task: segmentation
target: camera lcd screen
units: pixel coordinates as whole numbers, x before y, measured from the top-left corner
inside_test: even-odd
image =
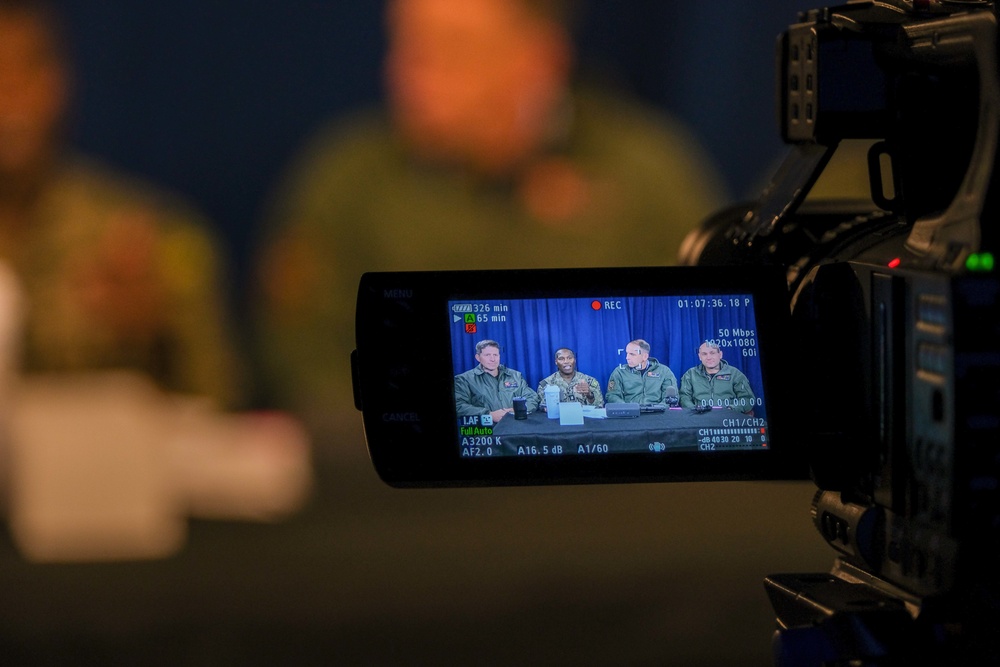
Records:
[[[359,289],[356,350],[353,360],[356,406],[362,410],[370,456],[381,478],[394,486],[490,485],[801,478],[805,473],[794,441],[797,418],[782,356],[788,350],[789,306],[784,272],[778,267],[655,268],[383,273],[365,274]]]
[[[610,296],[599,294],[569,298],[507,299],[451,299],[443,316],[450,321],[451,359],[455,377],[455,450],[458,457],[598,457],[626,452],[667,456],[677,452],[769,451],[767,413],[753,294],[731,293],[648,296]]]

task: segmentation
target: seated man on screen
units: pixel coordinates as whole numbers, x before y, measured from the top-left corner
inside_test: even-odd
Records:
[[[568,348],[559,348],[555,354],[555,364],[558,370],[540,382],[537,392],[542,409],[546,409],[544,397],[544,392],[547,386],[554,385],[560,389],[560,402],[568,402],[573,401],[597,407],[603,407],[604,401],[600,386],[596,379],[588,375],[578,372],[575,352]]]
[[[698,406],[725,407],[744,413],[752,413],[755,402],[755,397],[746,376],[723,360],[723,353],[717,342],[707,340],[699,347],[698,354],[701,364],[690,369],[683,374],[679,391],[681,407],[690,408]]]
[[[500,344],[492,340],[482,340],[476,346],[476,359],[479,363],[475,368],[455,376],[455,399],[458,416],[490,415],[495,423],[500,420],[508,413],[513,412],[513,400],[516,396],[525,398],[528,412],[536,410],[539,402],[537,394],[530,389],[522,374],[500,364]]]
[[[676,378],[670,368],[650,356],[650,344],[644,340],[638,339],[629,343],[626,347],[626,364],[618,366],[612,373],[609,379],[605,402],[612,403],[665,404],[667,397],[667,387],[677,387]]]

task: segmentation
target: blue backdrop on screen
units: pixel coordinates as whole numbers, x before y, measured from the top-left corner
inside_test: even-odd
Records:
[[[625,360],[624,349],[631,340],[644,339],[651,345],[650,356],[671,368],[679,383],[684,371],[700,364],[697,354],[698,347],[706,340],[716,340],[722,348],[724,360],[747,376],[756,397],[764,398],[756,335],[757,331],[753,301],[749,295],[727,295],[536,299],[530,300],[462,300],[449,302],[449,310],[454,305],[472,306],[473,313],[457,313],[452,310],[443,315],[452,321],[452,362],[456,374],[476,367],[475,346],[480,340],[493,339],[501,345],[501,364],[523,373],[530,387],[536,388],[541,380],[556,371],[554,360],[556,348],[567,347],[576,351],[578,371],[594,376],[605,390],[610,373]],[[465,330],[465,315],[475,316],[475,331],[470,333]],[[766,405],[754,410],[756,416],[764,417]]]

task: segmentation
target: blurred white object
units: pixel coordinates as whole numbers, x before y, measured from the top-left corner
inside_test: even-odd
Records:
[[[23,382],[12,405],[10,428],[11,463],[9,520],[14,541],[27,559],[43,561],[137,559],[167,556],[181,547],[186,535],[186,525],[173,479],[167,474],[169,422],[160,396],[151,383],[136,374],[111,374],[98,377],[51,376]]]
[[[176,490],[186,503],[185,510],[191,516],[210,519],[239,519],[269,521],[280,519],[299,510],[306,500],[312,485],[312,471],[309,453],[309,440],[303,427],[288,415],[279,412],[226,414],[217,413],[201,401],[178,399],[172,411],[170,437],[167,448]]]
[[[21,380],[11,402],[9,434],[11,452],[9,513],[12,536],[25,557],[38,561],[142,559],[169,556],[182,546],[187,532],[186,517],[275,521],[299,510],[310,493],[312,478],[308,439],[303,429],[291,417],[277,413],[224,414],[213,410],[206,401],[164,395],[145,376],[125,371],[96,374],[35,377]]]

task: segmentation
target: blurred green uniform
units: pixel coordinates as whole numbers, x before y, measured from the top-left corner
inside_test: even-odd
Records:
[[[26,302],[23,365],[25,372],[69,372],[127,368],[146,372],[166,390],[209,396],[223,406],[235,403],[239,387],[234,352],[225,331],[224,300],[219,288],[217,256],[201,218],[180,203],[96,164],[74,158],[61,165],[47,178],[27,221],[16,229],[0,229],[0,258],[11,266],[19,278]]]
[[[550,149],[505,181],[486,180],[461,169],[419,163],[409,153],[382,116],[365,116],[328,129],[315,138],[298,162],[278,200],[273,231],[262,261],[261,351],[276,402],[300,412],[313,427],[351,405],[349,355],[354,346],[354,319],[358,280],[364,271],[525,268],[659,265],[674,262],[683,236],[724,201],[716,176],[699,145],[677,124],[615,97],[588,93],[577,96],[562,135],[553,139]],[[386,355],[406,352],[387,349]]]
[[[598,407],[603,407],[604,401],[599,382],[594,378],[581,372],[576,372],[571,380],[564,379],[560,373],[556,372],[541,381],[537,390],[540,406],[545,407],[544,392],[546,387],[550,385],[557,386],[560,390],[560,402],[575,401],[585,405],[592,405]],[[574,387],[581,382],[586,382],[593,396],[583,396],[576,392]]]

